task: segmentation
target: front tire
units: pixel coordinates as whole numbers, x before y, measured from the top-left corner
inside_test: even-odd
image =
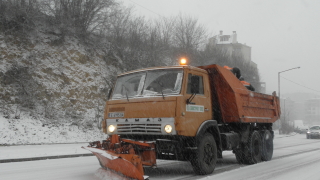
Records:
[[[196,174],[201,175],[211,174],[214,170],[216,165],[217,157],[217,148],[214,137],[211,134],[207,133],[200,137],[198,142],[197,143],[197,150],[194,152],[192,157],[190,161],[192,165],[193,169]]]

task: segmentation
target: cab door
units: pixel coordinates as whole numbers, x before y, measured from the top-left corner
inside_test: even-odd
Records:
[[[194,71],[189,71],[186,75],[186,79],[187,81],[185,91],[185,120],[184,128],[186,128],[186,132],[191,136],[195,136],[197,131],[200,126],[202,122],[212,119],[212,113],[211,102],[210,89],[208,77],[206,73],[192,70]]]

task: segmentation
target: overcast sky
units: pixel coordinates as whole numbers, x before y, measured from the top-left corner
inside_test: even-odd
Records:
[[[200,23],[206,26],[212,36],[217,35],[221,29],[225,35],[232,34],[232,31],[236,31],[238,35],[238,42],[244,44],[244,43],[252,48],[252,59],[258,66],[262,81],[266,82],[267,86],[267,92],[278,91],[278,72],[293,68],[300,66],[301,68],[282,73],[280,82],[281,94],[299,92],[315,93],[320,97],[320,12],[320,0],[214,0],[122,0],[125,6],[134,6],[135,13],[152,19],[162,16],[166,17],[175,16],[180,13],[190,15],[193,17],[198,18]]]

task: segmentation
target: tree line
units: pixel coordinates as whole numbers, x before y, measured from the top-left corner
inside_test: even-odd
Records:
[[[181,14],[171,17],[160,17],[156,19],[149,20],[144,17],[134,15],[133,11],[135,7],[127,7],[115,0],[2,0],[0,3],[0,32],[4,34],[10,34],[26,36],[31,32],[39,30],[39,24],[52,28],[46,32],[54,33],[59,36],[59,40],[56,45],[65,41],[65,37],[70,36],[77,38],[87,47],[88,53],[98,51],[103,52],[103,58],[108,65],[112,65],[117,67],[122,71],[126,71],[146,67],[157,66],[176,65],[180,57],[187,57],[189,64],[198,66],[202,65],[211,64],[227,65],[233,67],[239,67],[242,71],[242,75],[255,86],[257,91],[259,91],[260,83],[258,69],[251,67],[248,63],[244,61],[242,56],[230,56],[216,46],[212,46],[208,45],[208,40],[211,35],[208,31],[205,25],[199,23],[196,18],[186,15]],[[107,81],[111,84],[115,77],[111,77]]]

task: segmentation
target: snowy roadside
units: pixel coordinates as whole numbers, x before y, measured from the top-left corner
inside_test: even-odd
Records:
[[[87,127],[64,123],[55,124],[53,123],[44,123],[43,121],[32,119],[26,116],[20,119],[7,119],[0,115],[0,163],[7,162],[26,161],[33,160],[46,159],[43,157],[53,158],[72,157],[92,155],[92,153],[81,148],[81,146],[87,146],[89,142],[106,139],[107,135],[101,132],[101,130],[94,125]]]
[[[293,136],[297,134],[296,132],[293,132],[289,134],[279,134],[279,130],[274,130],[274,138],[281,138],[286,137]]]
[[[41,145],[32,145],[10,146],[0,146],[0,162],[11,162],[18,161],[19,158],[22,161],[37,160],[44,159],[46,158],[39,158],[42,157],[50,157],[50,159],[55,158],[71,157],[86,156],[91,155],[91,152],[81,148],[82,146],[86,146],[89,144],[87,143],[78,143],[74,144],[63,144]]]
[[[87,142],[100,140],[104,139],[108,136],[104,134],[97,127],[97,125],[92,125],[88,127],[82,125],[78,125],[74,123],[44,123],[43,121],[34,119],[28,117],[24,117],[20,119],[7,119],[1,116],[0,117],[0,145],[16,145],[37,144],[60,143],[66,143]]]

